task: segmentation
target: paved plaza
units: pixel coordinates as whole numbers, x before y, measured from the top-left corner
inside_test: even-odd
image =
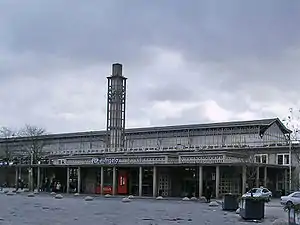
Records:
[[[121,198],[115,197],[106,198],[102,197],[95,198],[93,201],[84,201],[84,196],[66,196],[62,199],[55,199],[49,194],[39,194],[34,197],[27,197],[26,193],[9,196],[2,194],[0,196],[0,224],[3,225],[100,225],[158,225],[177,224],[200,225],[219,225],[250,224],[254,222],[243,222],[238,215],[232,212],[223,212],[220,207],[209,207],[206,203],[192,202],[186,202],[178,200],[133,199],[130,203],[122,203]],[[281,207],[275,202],[271,205],[266,206],[266,219],[260,224],[270,224],[277,218],[281,217],[286,218],[286,214]]]

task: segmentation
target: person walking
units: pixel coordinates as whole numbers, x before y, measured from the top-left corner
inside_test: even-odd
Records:
[[[205,196],[207,203],[210,203],[211,199],[212,191],[210,186],[208,185],[207,185],[205,193]]]

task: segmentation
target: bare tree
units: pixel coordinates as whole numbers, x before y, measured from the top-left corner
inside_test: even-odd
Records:
[[[7,127],[1,127],[0,130],[0,139],[1,137],[4,141],[1,146],[1,154],[4,159],[8,161],[12,160],[13,158],[13,149],[11,144],[10,146],[9,139],[15,136],[15,132],[11,131],[13,130]]]
[[[26,153],[27,159],[29,159],[30,160],[29,165],[29,182],[28,182],[30,191],[31,189],[32,191],[34,186],[33,183],[33,165],[38,163],[41,159],[43,155],[43,149],[45,145],[45,141],[44,140],[41,136],[46,134],[46,130],[43,128],[36,126],[26,124],[18,133],[18,137],[23,138],[21,141],[23,148],[24,152]]]
[[[246,168],[246,172],[247,182],[249,186],[249,188],[252,188],[256,186],[256,182],[257,168],[259,162],[258,162],[256,157],[260,153],[256,150],[250,150],[250,149],[245,151],[245,156],[242,161],[243,161],[243,163]]]
[[[18,133],[18,137],[24,138],[24,142],[23,140],[22,143],[23,148],[30,158],[30,164],[34,164],[37,163],[40,158],[43,154],[43,150],[45,143],[43,139],[41,136],[46,134],[46,130],[43,128],[37,126],[31,125],[26,124]]]
[[[299,143],[300,135],[300,128],[299,130],[300,124],[300,110],[294,110],[293,108],[289,108],[289,115],[285,118],[282,120],[285,124],[287,128],[288,128],[293,132],[287,136],[287,138],[289,145],[289,152],[291,156],[289,175],[289,189],[291,190],[293,187],[298,189],[300,185],[299,182],[299,173],[300,169],[299,165],[300,161],[300,151],[299,147],[300,141]],[[292,169],[292,163],[297,166],[293,172]],[[296,162],[298,163],[293,163],[294,160],[298,161]]]
[[[14,156],[14,146],[10,143],[10,139],[16,134],[10,128],[6,127],[1,127],[0,130],[0,138],[2,139],[2,143],[0,145],[0,157],[7,163],[12,161]],[[9,175],[6,171],[5,175],[5,179],[6,185],[10,186],[9,181]]]

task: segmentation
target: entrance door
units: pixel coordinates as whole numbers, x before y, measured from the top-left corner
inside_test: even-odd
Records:
[[[192,196],[194,192],[195,194],[196,190],[196,181],[191,179],[186,179],[185,181],[184,179],[183,191],[183,195],[186,196]]]
[[[117,188],[118,194],[128,194],[128,175],[126,171],[119,171],[118,178],[118,186]]]

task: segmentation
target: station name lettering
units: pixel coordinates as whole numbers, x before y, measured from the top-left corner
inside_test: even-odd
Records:
[[[117,158],[93,158],[92,161],[93,164],[117,164],[119,163],[119,159]]]

